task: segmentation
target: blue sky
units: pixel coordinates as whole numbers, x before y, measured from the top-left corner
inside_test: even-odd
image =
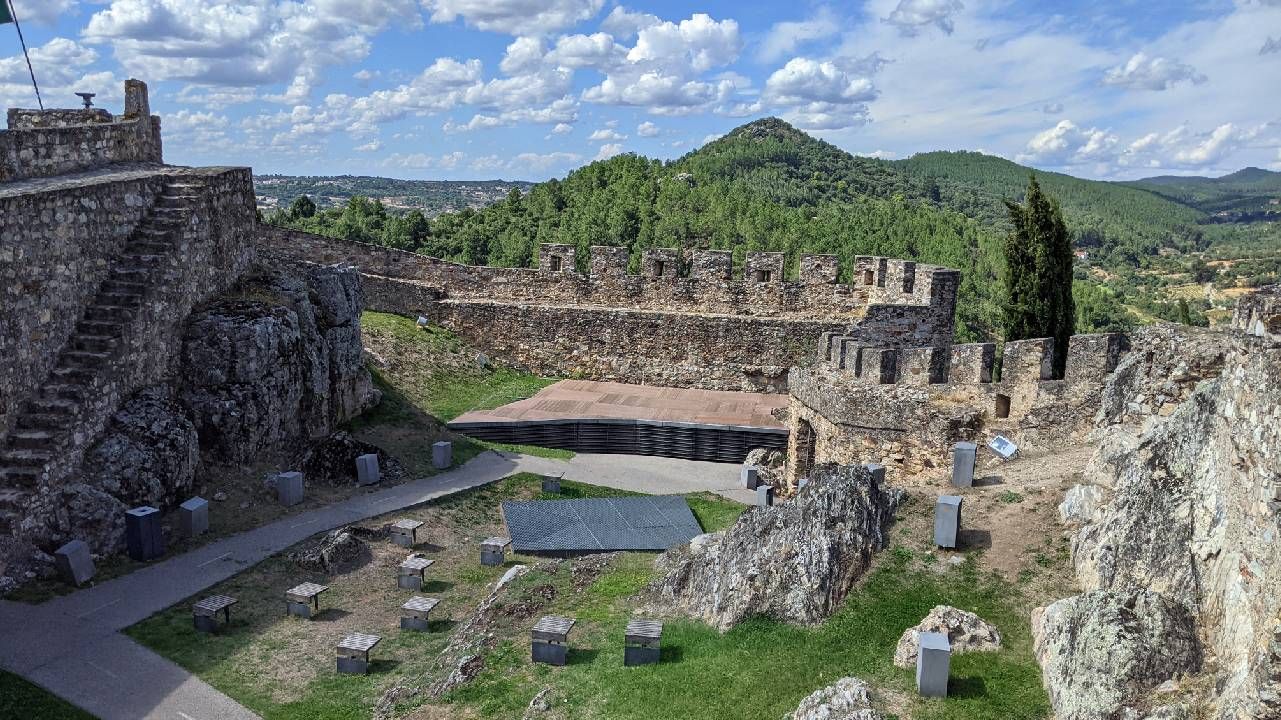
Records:
[[[164,120],[167,161],[184,164],[244,164],[260,172],[384,175],[398,177],[544,179],[621,151],[672,159],[751,119],[775,114],[854,153],[895,159],[934,149],[976,149],[1040,167],[1095,178],[1129,178],[1160,174],[1221,174],[1248,165],[1281,169],[1281,0],[1206,1],[1185,3],[1077,0],[1050,3],[971,0],[873,0],[869,2],[618,2],[598,0],[15,0],[48,106],[74,107],[76,90],[98,92],[100,105],[119,110],[123,79],[137,76],[152,87],[152,107]],[[0,103],[7,107],[35,105],[12,25],[0,27]]]

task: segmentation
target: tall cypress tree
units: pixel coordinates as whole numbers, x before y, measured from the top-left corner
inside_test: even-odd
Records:
[[[1005,243],[1005,286],[1007,298],[1004,321],[1005,340],[1051,337],[1055,339],[1055,373],[1061,377],[1066,361],[1068,342],[1075,329],[1075,309],[1072,295],[1073,259],[1070,237],[1058,203],[1043,193],[1034,175],[1030,177],[1024,204],[1005,201],[1013,228]]]

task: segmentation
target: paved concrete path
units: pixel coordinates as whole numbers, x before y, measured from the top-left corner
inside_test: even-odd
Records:
[[[709,489],[725,495],[737,478],[737,466],[633,456],[584,455],[565,462],[522,455],[485,452],[461,467],[442,474],[356,496],[214,542],[115,579],[34,606],[0,600],[0,667],[25,677],[104,720],[236,720],[258,716],[179,667],[118,632],[253,565],[314,534],[501,479],[516,472],[565,473],[566,478],[652,493],[683,493]]]

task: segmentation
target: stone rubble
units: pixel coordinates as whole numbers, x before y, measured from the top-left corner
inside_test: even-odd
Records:
[[[816,691],[802,700],[797,709],[790,717],[791,720],[883,720],[883,715],[872,709],[869,686],[863,681],[854,677],[846,677],[838,680],[832,684]]]
[[[912,668],[916,666],[919,649],[919,634],[925,632],[936,632],[947,634],[953,655],[965,652],[986,652],[1000,650],[1002,641],[1001,635],[997,628],[973,613],[944,605],[938,605],[933,608],[919,624],[904,631],[897,644],[893,664],[902,668]]]

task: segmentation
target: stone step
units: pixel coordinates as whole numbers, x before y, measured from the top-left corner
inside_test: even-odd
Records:
[[[136,308],[141,305],[143,298],[142,294],[107,292],[100,292],[95,299],[94,305],[105,307],[113,307]]]
[[[58,364],[62,367],[95,368],[101,367],[112,357],[110,353],[76,350],[65,350],[60,353]]]
[[[100,287],[100,292],[126,294],[144,295],[148,287],[145,283],[123,281],[119,280],[106,280]]]
[[[98,372],[96,368],[80,367],[58,366],[51,373],[51,379],[56,382],[61,383],[92,383],[97,376]]]
[[[104,336],[118,339],[123,337],[125,326],[124,324],[116,321],[100,321],[82,320],[76,327],[76,332],[91,336]]]
[[[205,187],[204,183],[196,182],[189,182],[175,181],[164,184],[164,191],[167,192],[175,188],[190,189],[194,189],[199,190]]]
[[[188,214],[188,208],[184,207],[156,206],[152,208],[153,217],[184,215]]]
[[[54,458],[54,451],[45,449],[6,449],[0,452],[0,466],[13,467],[44,468]]]
[[[160,254],[136,254],[127,252],[121,255],[121,260],[134,267],[143,268],[155,268],[164,264],[168,259],[166,255]]]
[[[145,222],[135,228],[135,235],[138,236],[139,240],[159,238],[168,238],[171,234],[171,230],[166,228],[159,228],[146,225]]]
[[[46,399],[64,399],[78,402],[89,396],[91,390],[87,385],[79,383],[49,383],[40,388],[39,397]]]
[[[173,250],[173,244],[168,242],[143,240],[139,240],[130,243],[124,248],[123,253],[125,256],[136,255],[166,255]]]
[[[51,399],[43,398],[36,398],[26,402],[24,408],[24,415],[28,413],[58,415],[63,416],[64,420],[79,413],[79,404],[73,400],[62,398]]]
[[[61,430],[67,428],[74,418],[65,414],[40,413],[36,412],[22,413],[17,419],[16,424],[17,429],[44,430]]]
[[[109,279],[110,281],[125,282],[146,285],[150,285],[152,281],[153,271],[149,268],[123,267],[117,267],[112,269]]]
[[[29,493],[24,489],[34,487],[38,482],[42,474],[42,469],[18,466],[0,467],[0,493],[0,510],[22,513],[30,498]]]
[[[109,353],[115,350],[119,343],[119,338],[107,335],[100,335],[77,333],[70,338],[68,346],[74,350]]]
[[[8,440],[10,446],[17,449],[48,450],[55,449],[60,438],[58,434],[49,429],[21,429],[13,432],[9,435]]]
[[[132,320],[136,313],[136,309],[118,306],[98,305],[91,305],[85,310],[84,320],[95,322],[127,322]]]

